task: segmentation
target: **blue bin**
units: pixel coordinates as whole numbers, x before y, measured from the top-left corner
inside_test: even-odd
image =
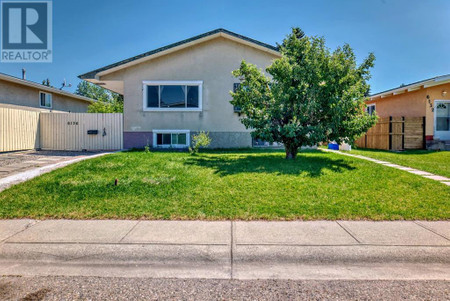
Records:
[[[328,149],[335,150],[339,150],[339,145],[334,143],[329,143],[328,145]]]

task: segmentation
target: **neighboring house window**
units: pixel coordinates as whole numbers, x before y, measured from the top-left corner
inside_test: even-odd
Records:
[[[40,107],[51,108],[52,108],[52,94],[43,92],[40,92],[39,96],[40,98]]]
[[[368,104],[366,110],[367,112],[370,116],[374,114],[376,106],[375,104],[370,104],[369,106]]]
[[[153,147],[169,147],[182,148],[190,146],[190,130],[153,130]]]
[[[144,91],[143,95],[144,105],[144,110],[149,111],[200,111],[202,108],[202,81],[144,81]]]

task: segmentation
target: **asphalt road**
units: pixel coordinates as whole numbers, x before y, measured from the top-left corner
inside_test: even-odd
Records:
[[[0,300],[165,300],[331,300],[450,300],[450,281],[361,281],[357,280],[317,281],[312,280],[304,281],[278,280],[224,280],[202,279],[165,279],[131,278],[83,277],[25,277],[3,276],[0,280]]]

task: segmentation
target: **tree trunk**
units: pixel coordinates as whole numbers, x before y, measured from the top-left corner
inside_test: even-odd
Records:
[[[295,160],[297,156],[298,151],[298,147],[297,145],[285,144],[286,159],[289,160]]]

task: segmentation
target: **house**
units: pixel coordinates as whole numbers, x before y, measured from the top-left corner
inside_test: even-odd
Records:
[[[271,64],[272,60],[281,56],[276,47],[223,29],[218,29],[100,68],[79,76],[80,78],[118,93],[124,95],[124,148],[142,148],[146,145],[157,147],[186,147],[190,144],[191,136],[200,131],[207,131],[212,139],[211,148],[252,147],[251,133],[241,124],[239,111],[230,104],[231,97],[229,93],[239,83],[239,79],[233,77],[231,72],[239,67],[242,60],[252,63],[263,69]]]
[[[425,136],[427,149],[446,149],[446,145],[450,144],[450,75],[443,75],[409,84],[371,95],[367,103],[369,113],[375,111],[379,117],[401,116],[408,117],[425,117]]]
[[[95,101],[95,100],[85,97],[40,84],[27,80],[0,73],[0,106],[17,106],[40,110],[41,111],[52,111],[75,112],[87,112],[88,105]]]

